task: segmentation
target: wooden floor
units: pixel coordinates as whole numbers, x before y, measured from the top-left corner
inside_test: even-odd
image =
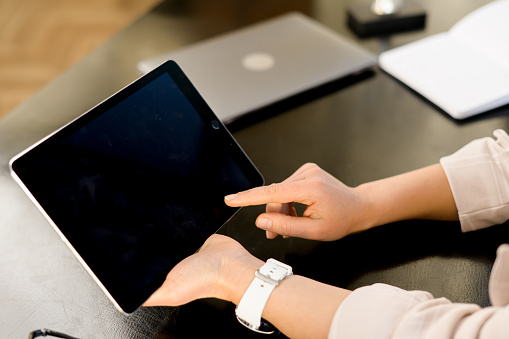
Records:
[[[113,35],[155,6],[161,0],[0,0],[0,118],[32,95],[52,79],[74,64]]]

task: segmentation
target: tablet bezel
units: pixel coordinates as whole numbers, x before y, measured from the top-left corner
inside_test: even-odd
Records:
[[[15,180],[47,219],[53,228],[120,312],[127,314],[132,313],[163,283],[167,273],[161,274],[136,295],[122,295],[123,289],[109,288],[101,280],[55,222],[32,193],[30,189],[21,178],[24,175],[18,174],[17,164],[27,157],[41,149],[49,147],[70,136],[126,99],[165,73],[169,74],[177,86],[207,126],[220,134],[221,139],[224,139],[224,145],[235,160],[239,161],[244,174],[254,183],[253,187],[263,185],[263,177],[226,128],[212,111],[177,64],[172,61],[168,61],[149,73],[143,76],[69,123],[33,145],[11,159],[9,163],[11,174]],[[239,209],[233,209],[218,221],[218,228],[228,221]],[[191,251],[198,251],[199,245]]]

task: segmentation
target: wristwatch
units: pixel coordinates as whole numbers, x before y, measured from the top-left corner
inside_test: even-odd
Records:
[[[239,304],[236,309],[236,316],[240,323],[254,331],[261,333],[270,334],[274,332],[274,328],[271,324],[264,321],[261,318],[263,310],[268,299],[275,287],[284,279],[288,276],[292,275],[292,267],[273,259],[269,259],[265,264],[256,271],[255,277],[243,296]]]

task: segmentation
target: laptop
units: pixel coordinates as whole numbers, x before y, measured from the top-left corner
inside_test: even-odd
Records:
[[[292,12],[173,51],[139,62],[138,69],[145,74],[168,60],[174,60],[179,64],[217,116],[226,124],[230,123],[247,114],[277,102],[335,80],[370,69],[376,64],[376,56],[360,46],[320,23],[305,15],[297,12]]]

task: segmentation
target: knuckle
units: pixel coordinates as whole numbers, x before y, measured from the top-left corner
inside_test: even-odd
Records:
[[[306,166],[305,170],[306,178],[312,178],[322,176],[324,172],[317,164],[311,163],[309,163],[304,166]]]
[[[323,170],[317,165],[316,165],[314,166],[310,169],[310,170],[313,175],[321,175],[322,172],[323,174]]]
[[[278,195],[281,189],[279,184],[272,184],[268,186],[266,186],[264,187],[265,193],[269,196],[273,197]]]
[[[314,170],[320,167],[315,163],[307,162],[309,163],[305,163],[302,167],[303,169],[308,170]]]
[[[284,219],[279,225],[279,230],[281,235],[286,236],[292,235],[292,227],[291,222],[289,222],[288,218],[284,218]]]
[[[319,190],[324,188],[327,184],[326,180],[323,177],[319,176],[314,176],[314,177],[310,179],[310,183],[314,188]]]

